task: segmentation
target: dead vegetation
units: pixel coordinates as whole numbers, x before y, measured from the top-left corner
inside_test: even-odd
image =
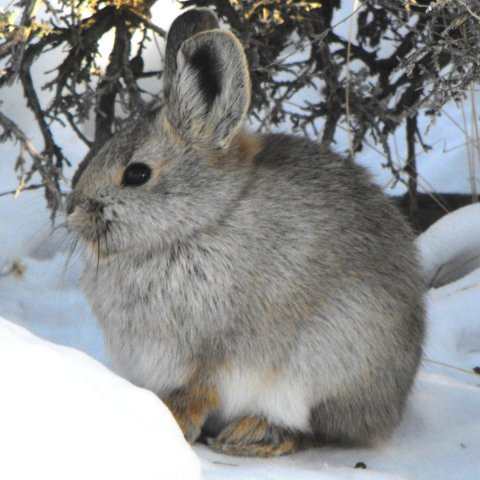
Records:
[[[262,0],[184,0],[182,5],[214,8],[220,17],[239,37],[245,46],[251,67],[254,94],[250,118],[261,132],[286,126],[328,145],[333,143],[339,130],[347,130],[350,141],[349,151],[352,156],[370,142],[383,152],[386,167],[391,169],[396,179],[408,185],[410,215],[414,219],[417,208],[417,149],[429,149],[428,139],[422,139],[417,122],[419,113],[436,117],[449,99],[463,100],[480,77],[480,0],[446,0],[428,1],[400,0],[354,1],[348,15],[338,16],[341,0],[327,2]],[[52,130],[56,122],[70,126],[91,151],[97,149],[119,128],[161,101],[161,97],[148,96],[141,86],[141,79],[153,76],[161,78],[161,71],[145,71],[143,58],[147,45],[164,37],[166,32],[151,22],[150,12],[155,0],[82,0],[51,3],[47,0],[20,0],[15,7],[0,13],[0,89],[19,81],[42,134],[43,146],[34,146],[25,134],[21,125],[16,125],[6,112],[0,112],[0,141],[15,140],[20,147],[16,165],[20,189],[44,188],[49,207],[55,212],[61,205],[64,186],[62,172],[68,162]],[[36,84],[31,73],[36,61],[52,49],[58,49],[60,62],[54,69],[55,76],[45,84]],[[390,137],[400,128],[404,132],[408,152],[401,165],[393,161]],[[107,66],[102,71],[98,62],[99,39],[114,30],[114,39]],[[80,127],[93,114],[95,121],[94,135],[89,138]],[[38,100],[44,88],[53,92],[53,99],[46,107]],[[38,174],[42,182],[33,182],[34,174]],[[19,14],[15,19],[12,14],[15,9]],[[133,41],[134,34],[142,39]],[[480,149],[476,142],[471,148]]]

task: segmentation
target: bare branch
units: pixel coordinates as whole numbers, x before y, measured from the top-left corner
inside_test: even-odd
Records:
[[[17,189],[9,191],[1,192],[0,193],[0,197],[5,196],[14,195],[18,195],[20,192],[27,191],[37,190],[45,187],[45,184],[31,184],[20,189],[22,190]]]
[[[51,176],[45,166],[47,163],[47,158],[38,151],[24,133],[18,126],[18,125],[0,111],[0,124],[4,131],[2,135],[8,137],[14,137],[15,140],[19,142],[24,150],[28,152],[33,161],[34,171],[38,171],[40,174],[44,183],[41,185],[51,192],[52,197],[57,192],[56,187]],[[22,189],[30,189],[27,186]]]
[[[40,0],[23,0],[24,9],[19,27],[17,36],[21,38],[21,40],[16,42],[13,48],[12,57],[13,62],[11,67],[12,75],[9,80],[10,85],[17,78],[20,72],[27,42],[25,36],[29,36],[25,33],[31,25],[33,15],[39,1]]]
[[[129,9],[125,9],[125,13],[128,18],[133,18],[137,21],[139,21],[142,23],[148,28],[156,33],[163,38],[166,38],[167,33],[163,29],[156,25],[149,19],[146,16],[135,10]]]

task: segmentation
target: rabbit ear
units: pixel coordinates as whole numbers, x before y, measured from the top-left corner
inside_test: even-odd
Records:
[[[233,34],[219,30],[213,30],[195,35],[183,43],[177,55],[177,70],[167,102],[167,117],[172,126],[184,140],[197,146],[220,148],[226,148],[241,126],[249,106],[251,94],[250,80],[246,58],[241,44]]]
[[[218,20],[215,14],[207,8],[200,8],[190,10],[177,17],[172,24],[168,33],[167,38],[165,56],[164,79],[164,94],[167,99],[173,78],[177,69],[177,54],[183,42],[194,35],[201,32],[219,28]]]

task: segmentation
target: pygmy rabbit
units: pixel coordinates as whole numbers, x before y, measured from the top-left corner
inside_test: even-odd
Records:
[[[400,420],[420,359],[424,332],[423,285],[411,232],[399,213],[360,167],[304,138],[285,135],[251,135],[242,128],[251,97],[249,72],[242,46],[233,34],[219,29],[216,17],[205,8],[186,12],[175,21],[168,35],[164,76],[165,105],[160,110],[113,137],[76,172],[67,210],[69,227],[88,248],[82,286],[102,327],[115,368],[136,384],[154,391],[169,407],[190,443],[202,435],[214,450],[232,455],[271,456],[286,454],[315,443],[367,444],[388,435]]]

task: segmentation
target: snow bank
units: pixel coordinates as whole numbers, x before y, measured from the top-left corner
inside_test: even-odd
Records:
[[[0,423],[0,478],[7,480],[88,480],[162,480],[194,480],[200,478],[200,464],[194,453],[186,443],[181,432],[167,408],[151,393],[136,387],[113,374],[100,364],[82,353],[69,348],[57,346],[37,338],[22,328],[0,318],[0,374],[1,382]]]
[[[423,268],[429,285],[433,287],[438,287],[444,285],[460,278],[472,271],[480,267],[480,204],[477,203],[464,207],[445,216],[431,226],[428,230],[418,237],[417,242],[420,251]]]

